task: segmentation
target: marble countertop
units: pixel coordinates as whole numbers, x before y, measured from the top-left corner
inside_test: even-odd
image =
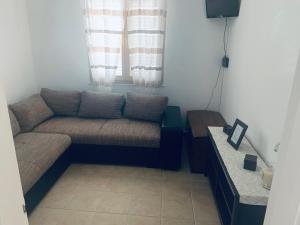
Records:
[[[253,205],[267,205],[268,201],[269,194],[269,190],[263,188],[262,183],[262,170],[267,167],[265,163],[249,143],[245,137],[242,142],[238,151],[235,150],[227,141],[228,136],[223,132],[223,127],[209,127],[210,134],[212,136],[225,165],[229,175],[235,186],[240,196],[240,203],[248,204]],[[250,154],[258,156],[257,165],[257,171],[248,171],[243,168],[244,163],[244,159],[246,154]]]

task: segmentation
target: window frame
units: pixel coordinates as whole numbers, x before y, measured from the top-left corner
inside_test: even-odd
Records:
[[[126,10],[124,12],[124,29],[122,37],[122,45],[121,49],[122,53],[122,75],[117,76],[115,82],[113,83],[122,84],[133,84],[133,79],[130,75],[130,61],[129,57],[130,57],[129,51],[128,40],[128,31],[127,18],[128,14],[127,5],[128,4],[127,0],[125,0],[125,8]]]
[[[116,75],[114,80],[112,84],[134,85],[134,80],[132,75],[131,77],[130,62],[130,53],[128,39],[128,17],[129,13],[128,8],[128,1],[130,0],[123,0],[125,5],[125,9],[123,14],[124,20],[124,29],[122,35],[121,55],[122,59],[122,74],[120,75]],[[166,31],[165,29],[163,44],[163,52],[162,67],[164,70],[165,49],[166,35]],[[89,66],[90,80],[90,85],[94,85],[95,83],[98,87],[98,85],[97,81],[94,81],[92,73],[92,68]],[[160,87],[163,87],[164,79],[164,71],[163,69],[161,76]],[[82,6],[84,9],[85,7],[85,1],[87,0],[81,0]],[[165,27],[166,25],[166,20],[165,22]],[[91,65],[90,63],[88,64]]]

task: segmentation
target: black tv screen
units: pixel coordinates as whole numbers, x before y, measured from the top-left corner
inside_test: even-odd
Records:
[[[207,18],[229,17],[236,17],[239,15],[240,5],[240,0],[206,0],[206,4]]]

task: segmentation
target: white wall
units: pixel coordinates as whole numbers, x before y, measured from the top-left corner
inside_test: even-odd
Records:
[[[29,30],[27,12],[27,5],[25,0],[8,0],[1,1],[0,14],[0,67],[0,138],[1,142],[0,155],[0,221],[1,225],[28,225],[27,217],[23,210],[24,201],[20,178],[11,130],[7,106],[7,102],[12,103],[32,94],[37,91],[37,87],[34,75],[33,61],[31,53],[30,37]],[[6,91],[6,97],[4,93]]]
[[[274,146],[279,142],[282,132],[293,79],[296,66],[297,56],[300,44],[300,12],[299,14],[300,2],[296,0],[282,1],[278,0],[253,0],[249,1],[242,1],[242,5],[240,13],[240,17],[232,21],[232,25],[229,48],[230,62],[230,67],[226,73],[225,77],[223,102],[221,111],[229,123],[233,123],[237,117],[246,122],[249,126],[248,135],[255,146],[263,155],[266,159],[272,163],[276,161],[277,155],[273,150]]]
[[[156,90],[145,90],[139,89],[136,91],[158,92],[169,96],[172,104],[178,104],[184,109],[193,109],[202,108],[207,104],[210,93],[216,79],[220,59],[222,55],[222,31],[225,20],[209,20],[205,18],[205,0],[170,0],[168,6],[167,34],[166,45],[165,68],[165,77],[164,88]],[[28,0],[30,24],[32,36],[34,58],[38,82],[40,87],[48,87],[56,89],[88,89],[89,77],[88,63],[84,32],[84,26],[81,7],[80,6],[80,0]],[[137,90],[130,86],[117,86],[112,89],[119,92],[125,92],[129,90]]]
[[[27,217],[23,211],[23,207],[24,202],[17,162],[16,154],[15,152],[12,134],[9,119],[8,111],[6,106],[7,104],[4,93],[4,89],[0,80],[0,138],[1,142],[0,155],[0,215],[0,221],[1,225],[28,225]]]
[[[264,225],[281,225],[285,224],[290,225],[300,225],[300,182],[299,178],[300,170],[299,163],[300,165],[299,137],[300,139],[300,58],[299,56],[298,68],[294,82],[291,98],[289,104],[289,108],[282,141],[282,145],[280,149],[278,165],[275,175],[270,196],[269,204]]]
[[[7,0],[5,1],[1,1],[0,14],[0,28],[1,26],[0,35],[0,78],[2,79],[6,92],[7,99],[9,103],[13,103],[36,92],[37,88],[34,72],[33,62],[28,21],[26,0]]]

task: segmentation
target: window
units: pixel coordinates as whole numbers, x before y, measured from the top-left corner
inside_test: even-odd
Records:
[[[110,85],[117,81],[128,82],[143,86],[157,87],[162,84],[163,76],[163,64],[166,16],[166,0],[85,0],[84,8],[84,13],[86,20],[86,31],[92,82],[102,85]]]

